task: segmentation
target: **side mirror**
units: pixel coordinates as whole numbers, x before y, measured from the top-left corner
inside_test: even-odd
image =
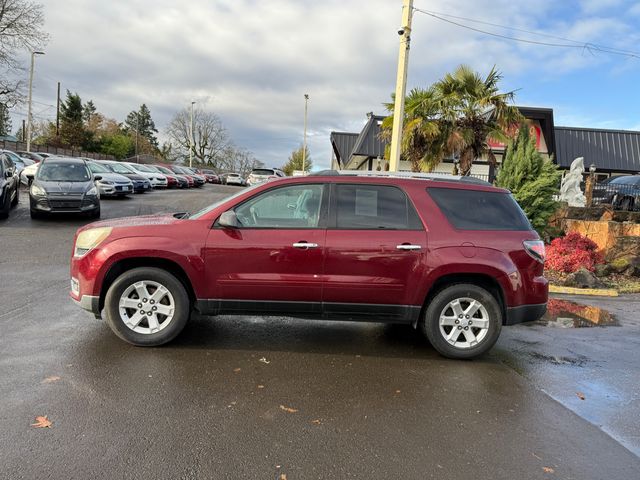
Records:
[[[102,180],[102,176],[100,175],[95,175],[94,178],[95,181],[99,181]]]
[[[5,173],[4,171],[5,178],[11,178],[13,176],[13,172],[9,170],[5,170]]]
[[[239,223],[235,212],[230,210],[222,213],[218,221],[219,225],[225,228],[239,228],[240,224]]]

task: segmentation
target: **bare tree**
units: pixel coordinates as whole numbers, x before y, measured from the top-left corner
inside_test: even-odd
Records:
[[[193,117],[193,141],[192,150],[194,158],[198,163],[207,164],[215,168],[221,168],[225,160],[225,155],[232,144],[227,131],[218,117],[213,113],[204,111],[200,109],[195,109]],[[174,148],[186,157],[189,157],[190,141],[190,110],[186,108],[176,113],[168,126],[166,132]]]
[[[24,81],[15,77],[23,77],[23,70],[19,60],[19,52],[24,51],[32,51],[42,47],[48,41],[48,35],[42,30],[44,23],[43,5],[27,0],[0,0],[0,102],[10,107],[21,101],[23,97]]]
[[[243,148],[238,148],[232,145],[225,153],[224,169],[227,170],[236,172],[241,174],[241,176],[245,177],[250,173],[253,168],[257,168],[263,166],[263,163],[256,159],[253,153]]]

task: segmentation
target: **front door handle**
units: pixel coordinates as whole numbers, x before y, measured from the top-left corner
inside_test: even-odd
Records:
[[[304,241],[300,241],[302,242],[293,243],[292,247],[302,249],[317,248],[319,244],[313,243],[308,243]]]
[[[395,247],[399,250],[404,250],[408,251],[421,250],[422,247],[419,245],[406,244],[402,244]]]

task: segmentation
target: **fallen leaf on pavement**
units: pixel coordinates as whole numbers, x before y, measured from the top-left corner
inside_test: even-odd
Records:
[[[554,473],[554,469],[550,467],[543,467],[543,471],[546,473]]]
[[[398,394],[402,392],[400,390],[396,390],[395,393]]]
[[[279,480],[287,480],[287,475],[283,473],[282,473],[279,478]]]
[[[258,385],[257,388],[260,389],[264,389],[265,388],[264,385]]]
[[[32,427],[39,428],[50,428],[52,424],[53,423],[49,420],[48,420],[47,416],[37,416],[36,415],[35,420],[36,423],[31,424]]]
[[[265,357],[261,357],[259,361],[266,364],[270,364],[272,362],[268,361]]]
[[[293,408],[287,407],[283,405],[280,405],[280,409],[289,413],[294,413],[298,412],[298,410]]]
[[[585,396],[584,394],[580,392],[576,392],[576,396],[577,395],[579,399],[584,400],[585,400]]]
[[[43,379],[41,383],[46,384],[55,382],[61,379],[60,378],[59,376],[50,376]]]
[[[240,372],[241,370],[241,368],[235,368],[233,371],[236,373]]]
[[[311,424],[312,423],[316,425],[321,425],[321,423],[322,423],[320,419],[314,419],[316,420],[312,420]]]

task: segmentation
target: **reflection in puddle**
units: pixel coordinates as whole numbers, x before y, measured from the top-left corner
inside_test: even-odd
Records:
[[[598,307],[582,305],[571,301],[550,298],[548,302],[547,312],[538,323],[544,324],[550,327],[563,328],[577,328],[601,326],[618,326],[619,324],[613,315],[607,311]]]

